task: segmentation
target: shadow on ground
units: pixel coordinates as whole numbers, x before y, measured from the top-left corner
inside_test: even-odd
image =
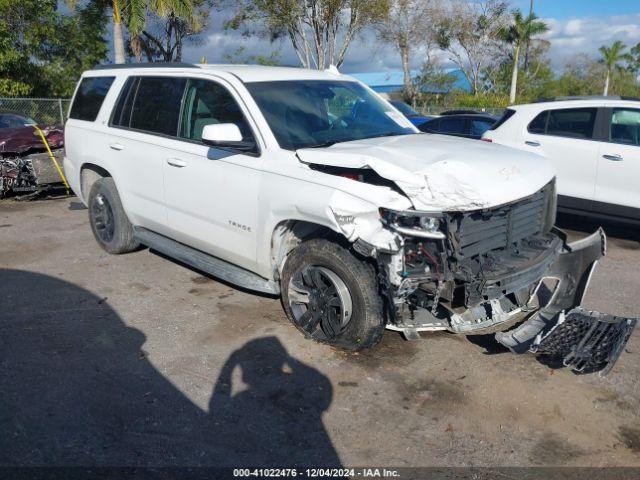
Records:
[[[207,413],[196,406],[153,367],[142,348],[146,337],[138,330],[128,327],[102,299],[70,283],[36,273],[0,269],[0,330],[0,465],[165,466],[295,466],[308,465],[337,466],[341,463],[320,418],[332,401],[332,385],[323,374],[290,356],[276,337],[266,337],[253,340],[231,354],[221,369]],[[241,378],[241,385],[233,385],[233,378]]]

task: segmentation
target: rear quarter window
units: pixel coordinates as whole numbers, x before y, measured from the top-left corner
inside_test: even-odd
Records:
[[[515,115],[516,111],[512,109],[506,109],[500,119],[491,126],[488,130],[495,130],[502,126],[505,123],[514,115]]]
[[[116,77],[87,77],[82,79],[75,96],[69,115],[70,118],[75,119],[89,121],[95,121],[104,100],[115,78]]]

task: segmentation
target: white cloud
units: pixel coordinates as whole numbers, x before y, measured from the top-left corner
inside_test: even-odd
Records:
[[[634,15],[603,17],[586,17],[563,20],[552,18],[543,19],[551,28],[544,37],[552,43],[549,54],[554,67],[561,68],[572,58],[579,54],[586,54],[595,57],[600,46],[610,44],[616,40],[621,40],[630,47],[640,43],[640,13]],[[210,64],[224,62],[224,56],[231,54],[243,45],[246,55],[267,55],[276,50],[282,50],[281,62],[290,65],[298,65],[298,59],[287,39],[271,43],[268,39],[257,37],[244,37],[238,31],[223,31],[224,12],[219,12],[200,45],[185,45],[184,61],[198,62],[203,55]],[[373,33],[369,33],[351,43],[342,71],[347,72],[397,70],[401,68],[399,55],[393,48],[378,41]],[[417,69],[423,61],[422,55],[418,54],[414,59],[412,67]],[[442,53],[441,58],[448,67],[447,55]]]
[[[570,19],[566,24],[564,28],[564,34],[570,36],[574,36],[580,34],[582,28],[583,22],[581,19]]]
[[[563,66],[576,55],[585,53],[590,56],[597,57],[599,46],[608,45],[619,39],[629,47],[640,43],[640,13],[637,14],[622,16],[576,18],[563,21],[551,18],[543,19],[550,26],[550,30],[544,37],[551,42],[549,55],[554,66],[558,68]]]

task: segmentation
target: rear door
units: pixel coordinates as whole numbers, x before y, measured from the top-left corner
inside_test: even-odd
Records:
[[[640,109],[623,107],[608,109],[609,123],[607,141],[600,144],[594,208],[601,213],[631,218],[640,218]]]
[[[112,162],[117,165],[118,177],[117,182],[123,202],[132,222],[160,233],[167,233],[167,213],[164,199],[163,162],[172,155],[178,132],[181,103],[186,83],[184,78],[168,76],[140,76],[129,78],[121,92],[110,121],[112,129],[108,142]]]
[[[529,150],[547,157],[554,165],[557,175],[557,186],[560,205],[569,208],[590,209],[594,198],[596,175],[598,163],[598,143],[594,138],[594,131],[598,114],[598,109],[594,107],[545,110],[535,117],[527,127],[524,137],[525,146]]]

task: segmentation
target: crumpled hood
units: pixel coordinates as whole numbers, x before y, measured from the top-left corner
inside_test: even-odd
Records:
[[[392,181],[406,194],[417,210],[469,210],[487,208],[511,202],[536,193],[556,175],[549,161],[537,155],[486,142],[432,134],[410,135],[378,138],[341,143],[327,148],[300,149],[296,153],[303,163],[350,168],[371,168],[382,177]]]

